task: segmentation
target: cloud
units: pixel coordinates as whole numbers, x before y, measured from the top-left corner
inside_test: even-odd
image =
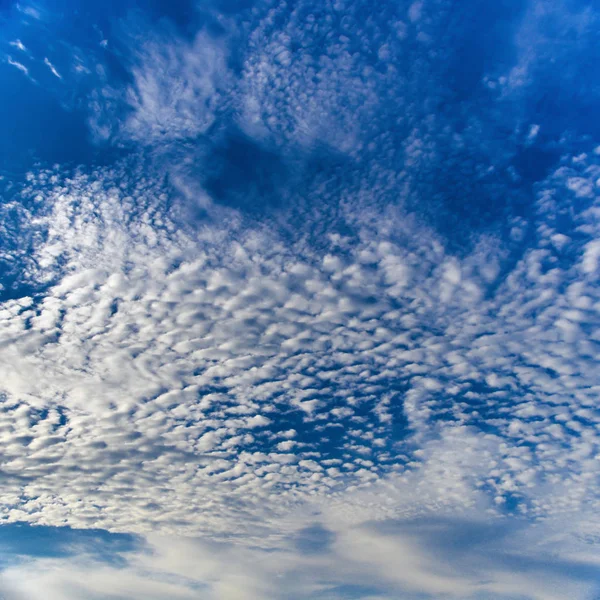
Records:
[[[129,45],[126,62],[123,66],[130,74],[131,83],[124,88],[116,88],[106,81],[98,83],[103,86],[92,93],[90,103],[92,111],[89,122],[94,134],[101,139],[112,137],[118,142],[152,144],[194,139],[206,133],[227,101],[227,90],[231,76],[227,62],[227,49],[224,41],[216,39],[201,31],[190,41],[181,39],[167,29],[162,34],[140,35],[124,29],[123,36]],[[140,29],[141,25],[137,24],[133,31]]]
[[[9,43],[10,45],[15,47],[19,49],[21,51],[25,52],[28,50],[27,49],[23,43],[22,44],[21,40],[18,39],[10,42]]]
[[[124,123],[124,135],[138,141],[159,138],[170,140],[197,136],[205,132],[213,123],[222,98],[220,89],[226,82],[228,75],[225,50],[220,43],[205,34],[199,33],[190,45],[173,40],[145,44],[139,54],[138,64],[133,70],[134,83],[127,93],[127,100],[132,112]]]
[[[26,66],[19,62],[11,58],[13,57],[8,56],[7,59],[8,64],[9,64],[13,66],[29,77],[29,70]]]
[[[53,75],[59,79],[62,79],[62,77],[58,72],[54,66],[46,56],[44,59],[44,64],[49,68]]]
[[[505,260],[491,244],[461,258],[448,253],[435,233],[389,211],[371,225],[369,219],[354,220],[360,205],[343,218],[360,226],[352,244],[328,237],[325,259],[301,239],[291,240],[241,217],[223,225],[211,218],[193,228],[176,225],[180,208],[167,206],[164,184],[136,175],[133,166],[65,176],[57,172],[33,175],[21,196],[38,195],[44,208],[33,220],[43,233],[33,255],[32,278],[49,287],[32,296],[4,302],[0,374],[4,396],[4,519],[143,532],[151,529],[195,533],[263,535],[271,520],[310,498],[326,497],[340,489],[366,489],[393,475],[421,470],[445,492],[443,501],[432,497],[431,503],[470,506],[468,490],[485,489],[499,515],[510,510],[535,518],[572,510],[596,501],[589,482],[598,468],[592,451],[597,441],[595,343],[598,291],[593,279],[582,279],[595,226],[591,217],[595,198],[572,226],[585,236],[561,249],[552,242],[558,232],[547,212],[552,195],[583,201],[570,183],[576,172],[597,180],[591,158],[559,169],[539,191],[539,240],[502,276],[488,266]],[[426,495],[419,497],[420,511],[430,507]],[[453,483],[438,478],[443,471],[453,474]],[[568,492],[551,489],[559,480]],[[388,515],[385,502],[374,505]],[[409,514],[397,504],[396,515]],[[9,498],[24,498],[17,506]],[[294,445],[287,443],[292,428]]]
[[[558,600],[564,597],[590,599],[598,592],[597,578],[600,565],[592,550],[564,531],[564,523],[550,521],[537,528],[518,520],[491,522],[484,514],[474,512],[461,518],[429,515],[422,518],[368,522],[331,529],[326,517],[312,523],[308,513],[279,528],[282,533],[275,545],[247,546],[232,542],[217,542],[196,538],[149,536],[136,548],[127,551],[117,550],[120,561],[110,564],[79,545],[75,557],[25,559],[16,561],[1,574],[0,583],[2,594],[9,600],[48,598],[58,599],[111,597],[144,598],[197,598],[200,593],[206,600],[228,598],[340,598],[434,598],[442,600],[480,598],[499,599]]]
[[[41,20],[43,17],[43,13],[36,3],[17,3],[17,9],[25,15],[32,18],[36,20]]]
[[[91,597],[109,594],[131,597],[381,597],[592,599],[597,575],[597,487],[600,414],[597,409],[600,288],[597,283],[599,157],[578,138],[559,137],[528,108],[534,67],[517,83],[514,63],[546,64],[544,56],[501,58],[487,46],[474,74],[462,69],[464,54],[476,46],[474,32],[486,18],[443,29],[452,6],[447,2],[402,4],[366,20],[359,7],[302,3],[295,7],[256,8],[240,48],[203,30],[185,38],[166,29],[129,45],[121,60],[130,79],[120,87],[98,61],[98,87],[87,100],[95,135],[129,147],[132,154],[105,167],[35,169],[1,210],[0,258],[7,271],[0,308],[0,437],[3,447],[0,516],[5,522],[141,533],[149,541],[121,568],[84,553],[74,562],[45,557],[5,569],[6,597]],[[514,22],[492,39],[513,39]],[[464,51],[443,50],[459,38]]]

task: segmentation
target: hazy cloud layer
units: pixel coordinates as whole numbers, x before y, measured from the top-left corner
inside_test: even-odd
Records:
[[[311,598],[408,598],[464,599],[469,598],[527,598],[545,600],[559,600],[566,597],[591,598],[597,593],[598,554],[564,534],[564,523],[546,522],[543,527],[530,527],[523,522],[511,524],[492,522],[481,514],[470,513],[469,519],[429,515],[421,519],[388,520],[329,530],[326,521],[311,522],[306,517],[281,538],[276,547],[265,548],[187,538],[149,536],[138,551],[118,554],[120,565],[99,560],[87,546],[81,544],[75,557],[27,559],[5,569],[0,578],[0,591],[9,600],[40,597],[39,590],[44,589],[44,598],[66,600],[104,597],[212,599]]]

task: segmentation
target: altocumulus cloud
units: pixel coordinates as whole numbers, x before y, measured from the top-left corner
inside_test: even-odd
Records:
[[[4,520],[111,530],[212,536],[230,545],[233,537],[260,554],[272,547],[289,559],[285,545],[312,513],[334,534],[323,552],[345,576],[344,557],[401,589],[453,595],[530,592],[530,597],[556,598],[554,583],[546,589],[526,582],[531,573],[553,569],[543,563],[524,570],[524,583],[501,583],[515,557],[513,547],[493,570],[495,548],[485,556],[488,581],[457,580],[456,570],[433,576],[435,554],[452,555],[453,547],[431,550],[427,527],[410,531],[410,522],[430,516],[447,537],[462,527],[451,519],[502,519],[507,510],[542,523],[569,518],[568,537],[588,539],[596,503],[598,414],[593,400],[598,385],[593,347],[598,324],[593,187],[599,172],[592,159],[565,160],[539,191],[537,240],[501,279],[504,256],[488,238],[464,257],[450,256],[439,237],[400,212],[358,217],[359,202],[345,219],[355,227],[354,239],[334,234],[322,242],[326,252],[316,252],[301,238],[292,240],[242,218],[189,230],[176,226],[166,207],[160,185],[150,181],[127,182],[126,171],[113,170],[67,176],[54,172],[33,174],[21,195],[43,195],[46,214],[36,217],[43,234],[30,270],[47,286],[43,293],[2,303],[3,472],[2,511]],[[556,193],[589,204],[572,226],[582,233],[573,241],[547,217],[548,204]],[[265,597],[272,573],[254,574],[256,597]],[[48,575],[62,585],[62,577],[88,578],[62,567]],[[304,586],[304,562],[293,560],[287,566]],[[242,586],[225,577],[215,584],[215,597],[225,597],[219,586]],[[596,561],[576,553],[575,564],[592,569]],[[401,520],[393,535],[375,525]],[[566,586],[569,579],[567,566],[555,576]]]
[[[130,151],[107,166],[32,168],[22,183],[8,183],[0,210],[0,263],[5,271],[0,308],[1,473],[0,518],[4,522],[139,534],[135,548],[114,548],[118,561],[105,561],[82,542],[67,556],[20,556],[2,569],[0,593],[8,600],[98,598],[346,598],[590,600],[598,595],[598,453],[600,430],[598,348],[600,341],[599,150],[577,131],[553,139],[543,108],[531,119],[535,83],[548,74],[553,59],[569,64],[560,44],[542,33],[548,23],[580,33],[583,45],[596,20],[591,12],[526,2],[522,22],[508,24],[502,9],[493,15],[495,39],[514,39],[510,57],[483,44],[486,65],[475,76],[455,67],[482,41],[449,3],[432,1],[385,9],[382,18],[366,18],[362,4],[259,6],[247,20],[230,16],[185,37],[170,26],[148,35],[133,27],[137,12],[120,26],[133,29],[124,38],[126,85],[111,82],[96,53],[63,65],[49,52],[45,59],[60,76],[54,86],[97,74],[86,105],[93,135]],[[446,101],[458,107],[456,113],[438,109]]]

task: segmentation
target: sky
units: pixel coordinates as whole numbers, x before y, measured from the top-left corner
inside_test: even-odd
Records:
[[[600,600],[600,119],[600,11],[580,0],[451,1],[271,0],[0,1],[0,599],[9,600]]]

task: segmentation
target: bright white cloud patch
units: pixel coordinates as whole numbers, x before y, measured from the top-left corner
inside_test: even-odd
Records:
[[[358,238],[343,251],[336,237],[324,258],[301,241],[289,242],[263,227],[208,225],[185,232],[166,211],[164,191],[150,180],[141,178],[123,187],[125,172],[117,170],[65,177],[56,172],[33,175],[22,195],[38,194],[49,210],[36,221],[44,235],[36,250],[37,273],[50,287],[39,295],[6,301],[2,307],[0,379],[4,396],[2,513],[7,520],[137,531],[253,533],[268,531],[272,515],[283,515],[309,498],[335,504],[340,489],[365,489],[391,478],[399,484],[415,470],[423,473],[434,495],[423,494],[411,511],[418,513],[445,504],[469,507],[470,490],[483,490],[497,512],[511,506],[524,515],[542,517],[596,505],[598,414],[594,401],[598,383],[596,352],[599,297],[589,262],[590,240],[571,249],[573,259],[562,263],[551,221],[541,218],[538,244],[527,251],[502,278],[490,276],[489,266],[503,259],[482,249],[462,258],[447,254],[434,234],[421,229],[398,234],[401,215],[388,214],[358,230]],[[554,194],[567,195],[572,167],[557,172],[548,191],[540,190],[540,212],[544,215]],[[371,502],[373,518],[405,514],[399,503]],[[576,226],[588,236],[595,236],[594,200]],[[595,181],[596,166],[578,163],[575,169]]]
[[[53,75],[59,79],[62,79],[62,77],[55,67],[47,57],[45,58],[44,59],[44,63],[50,70]]]
[[[13,66],[19,70],[27,76],[29,76],[29,71],[27,67],[21,63],[15,60],[10,56],[9,55],[6,59],[9,65]]]

